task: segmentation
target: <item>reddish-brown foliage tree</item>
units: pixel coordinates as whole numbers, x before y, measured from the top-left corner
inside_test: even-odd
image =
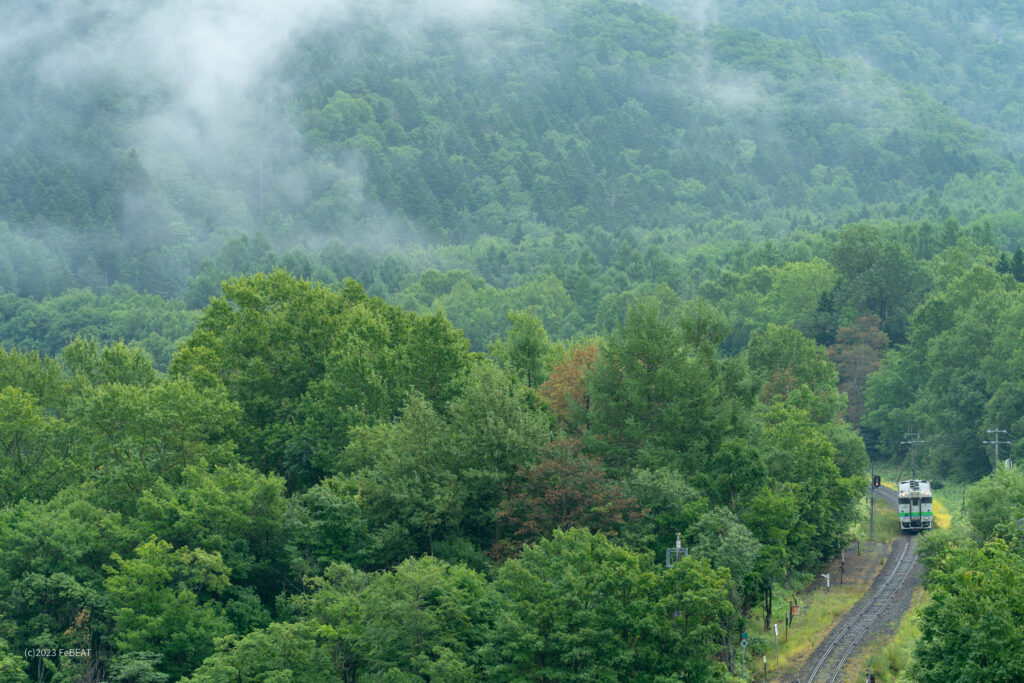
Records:
[[[882,321],[876,314],[858,318],[852,325],[838,329],[835,343],[828,350],[830,360],[836,365],[840,378],[839,388],[847,394],[848,398],[847,418],[856,426],[864,410],[864,396],[867,376],[879,368],[882,354],[889,343],[889,338],[880,328]]]
[[[573,454],[571,439],[560,453],[527,469],[519,468],[508,488],[508,496],[501,504],[497,515],[499,524],[505,531],[505,537],[497,542],[491,550],[493,556],[503,558],[515,555],[524,544],[548,536],[553,530],[583,527],[615,535],[627,521],[637,520],[642,514],[634,498],[627,496],[619,485],[607,479],[599,462],[583,455]]]
[[[539,389],[541,395],[552,411],[558,418],[561,427],[571,433],[579,433],[587,430],[587,413],[590,401],[587,385],[587,377],[593,370],[598,353],[597,343],[588,342],[570,349],[563,359],[554,364],[546,380]]]

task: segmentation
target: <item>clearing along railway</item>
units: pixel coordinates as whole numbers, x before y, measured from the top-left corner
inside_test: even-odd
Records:
[[[825,681],[831,683],[844,680],[844,665],[860,644],[864,642],[868,635],[878,632],[903,612],[909,604],[909,594],[919,578],[917,570],[916,536],[905,534],[896,538],[885,567],[866,596],[859,601],[843,618],[811,656],[799,675],[792,680],[808,683]],[[879,489],[879,496],[897,508],[897,493],[889,489]]]

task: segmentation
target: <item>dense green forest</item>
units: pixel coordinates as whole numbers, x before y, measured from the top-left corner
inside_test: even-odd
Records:
[[[1024,598],[1019,577],[1024,565],[1020,521],[1024,515],[1024,476],[1016,469],[1001,469],[969,487],[966,492],[967,526],[941,531],[925,537],[922,552],[928,571],[927,586],[934,600],[921,611],[921,635],[914,648],[913,675],[923,683],[935,683],[958,677],[963,680],[1019,680],[1024,674],[1024,639],[1018,626]]]
[[[771,600],[775,583],[799,580],[842,544],[868,458],[858,436],[839,416],[846,406],[824,348],[787,327],[771,326],[752,336],[746,355],[729,358],[717,351],[729,329],[724,315],[707,303],[641,297],[607,337],[558,351],[532,314],[514,316],[501,364],[474,352],[441,313],[414,314],[367,295],[354,280],[334,289],[277,271],[228,281],[176,353],[166,375],[158,374],[142,349],[76,339],[55,358],[14,351],[0,355],[4,383],[0,588],[3,637],[11,657],[35,648],[94,649],[92,658],[37,657],[46,681],[96,677],[108,668],[113,680],[219,680],[242,667],[246,681],[287,669],[300,680],[353,680],[385,674],[395,680],[611,677],[634,666],[647,681],[685,671],[716,679],[727,671],[720,659],[754,604]],[[663,571],[655,561],[678,533],[685,534],[695,558]]]
[[[969,529],[934,535],[924,549],[934,603],[926,609],[914,666],[919,680],[1017,680],[1021,675],[1018,519],[1024,502],[1019,474],[994,469],[986,429],[1024,435],[1024,219],[1022,9],[1004,2],[724,2],[495,0],[472,5],[401,0],[368,6],[301,0],[287,9],[221,0],[91,6],[16,2],[0,52],[0,358],[0,683],[55,682],[734,680],[739,633],[767,629],[775,593],[801,588],[848,541],[871,460],[901,463],[905,432],[921,432],[918,466],[936,485],[985,479],[968,489]],[[679,535],[690,556],[666,570],[663,556]],[[970,625],[992,621],[988,636],[956,649]]]

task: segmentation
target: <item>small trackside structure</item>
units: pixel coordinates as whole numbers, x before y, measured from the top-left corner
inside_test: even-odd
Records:
[[[898,495],[898,514],[902,530],[912,533],[932,528],[932,495],[929,481],[912,479],[899,482]]]

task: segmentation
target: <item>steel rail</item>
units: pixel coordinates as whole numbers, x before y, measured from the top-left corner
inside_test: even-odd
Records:
[[[852,653],[854,649],[867,632],[872,623],[878,618],[902,587],[917,561],[916,551],[904,568],[906,555],[915,539],[908,537],[899,558],[880,587],[834,638],[821,657],[808,678],[808,683],[815,681],[822,668],[829,660],[838,647],[842,644],[838,652],[841,654],[830,677],[826,678],[830,683],[838,680],[843,665]],[[899,575],[902,575],[894,589],[888,590],[892,581]],[[869,610],[874,611],[865,617]]]
[[[843,666],[856,647],[867,633],[870,627],[874,622],[881,615],[896,596],[905,583],[917,561],[916,551],[912,556],[904,572],[899,566],[896,570],[903,571],[903,575],[898,584],[889,594],[878,608],[877,612],[864,621],[862,630],[853,637],[840,657],[837,663],[829,683],[833,683],[840,679]]]

